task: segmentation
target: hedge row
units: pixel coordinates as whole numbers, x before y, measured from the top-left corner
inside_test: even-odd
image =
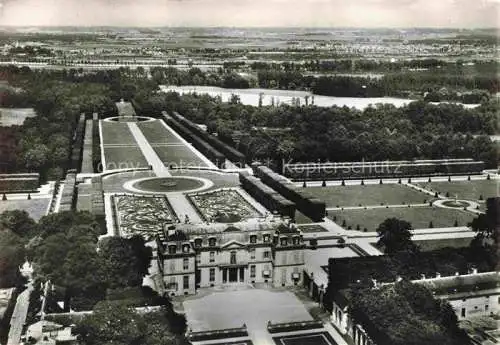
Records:
[[[280,323],[274,324],[268,323],[267,328],[269,333],[278,333],[295,331],[304,330],[323,328],[323,323],[320,321],[315,320],[311,321],[295,322],[284,323]]]
[[[322,221],[325,216],[326,210],[325,202],[322,201],[309,194],[305,191],[298,188],[291,182],[281,175],[276,173],[267,167],[265,166],[256,166],[254,169],[255,174],[266,184],[288,199],[295,203],[297,208],[304,214],[316,222]]]
[[[35,177],[18,177],[10,178],[0,177],[0,192],[33,192],[37,190],[40,184],[39,175]],[[1,176],[6,176],[5,174]]]
[[[97,216],[103,216],[105,213],[104,199],[104,195],[102,183],[102,177],[98,176],[92,178],[92,213]]]
[[[281,215],[290,217],[291,219],[295,219],[296,204],[286,199],[274,190],[266,185],[256,177],[239,173],[239,180],[244,190],[246,191],[259,202],[272,212],[276,211]]]
[[[81,168],[84,137],[85,129],[85,114],[81,114],[73,138],[73,142],[70,163],[70,169],[74,169],[79,172]]]
[[[99,120],[95,119],[93,119],[92,134],[92,159],[93,171],[96,172],[101,172],[101,166],[101,151],[99,129],[100,123],[99,125]]]
[[[243,327],[227,329],[218,330],[210,331],[190,332],[187,337],[190,342],[195,341],[212,340],[221,339],[234,338],[248,336],[248,333],[245,325]]]
[[[175,119],[177,120],[197,135],[222,153],[227,159],[243,168],[246,163],[246,157],[240,152],[202,129],[197,125],[191,121],[185,118],[178,113],[177,112],[173,112]]]
[[[76,197],[76,192],[75,194],[76,186],[76,172],[69,172],[66,176],[66,178],[62,193],[61,201],[60,203],[59,212],[66,211],[70,211],[74,209]]]
[[[480,174],[484,169],[484,162],[480,161],[473,161],[469,159],[461,160],[447,160],[425,161],[424,163],[407,161],[363,162],[341,163],[326,163],[320,164],[312,163],[308,168],[306,164],[291,164],[285,166],[285,175],[293,179],[300,180],[346,179],[371,178],[383,178],[446,175]]]
[[[217,167],[222,168],[224,167],[225,159],[224,155],[218,151],[206,142],[180,123],[171,117],[167,115],[163,115],[164,121],[171,127],[178,132],[198,150],[217,166]]]
[[[85,129],[83,145],[82,162],[81,172],[85,173],[94,173],[93,166],[93,134],[93,128],[94,124],[92,120],[85,120]]]

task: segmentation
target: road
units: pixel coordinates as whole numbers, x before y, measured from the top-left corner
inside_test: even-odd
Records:
[[[7,345],[19,345],[23,329],[26,319],[29,305],[30,295],[34,288],[31,282],[27,285],[27,289],[20,294],[17,299],[11,319]]]

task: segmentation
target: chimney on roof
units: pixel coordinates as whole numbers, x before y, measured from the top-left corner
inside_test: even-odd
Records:
[[[425,280],[426,278],[425,274],[421,274],[420,276],[421,280]]]
[[[438,272],[436,272],[436,278],[441,278],[441,274]]]
[[[477,268],[475,267],[473,267],[472,270],[472,274],[477,274],[478,272]]]

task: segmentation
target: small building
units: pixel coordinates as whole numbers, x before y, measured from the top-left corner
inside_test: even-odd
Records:
[[[77,338],[74,334],[73,336],[71,327],[66,327],[51,321],[42,320],[29,326],[25,335],[24,341],[28,344],[43,345],[72,345],[77,344]]]

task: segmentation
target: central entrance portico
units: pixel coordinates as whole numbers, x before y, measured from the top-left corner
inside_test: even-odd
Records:
[[[245,272],[246,268],[243,266],[239,266],[237,267],[221,267],[222,271],[223,283],[236,283],[240,282],[241,283],[245,282]]]

